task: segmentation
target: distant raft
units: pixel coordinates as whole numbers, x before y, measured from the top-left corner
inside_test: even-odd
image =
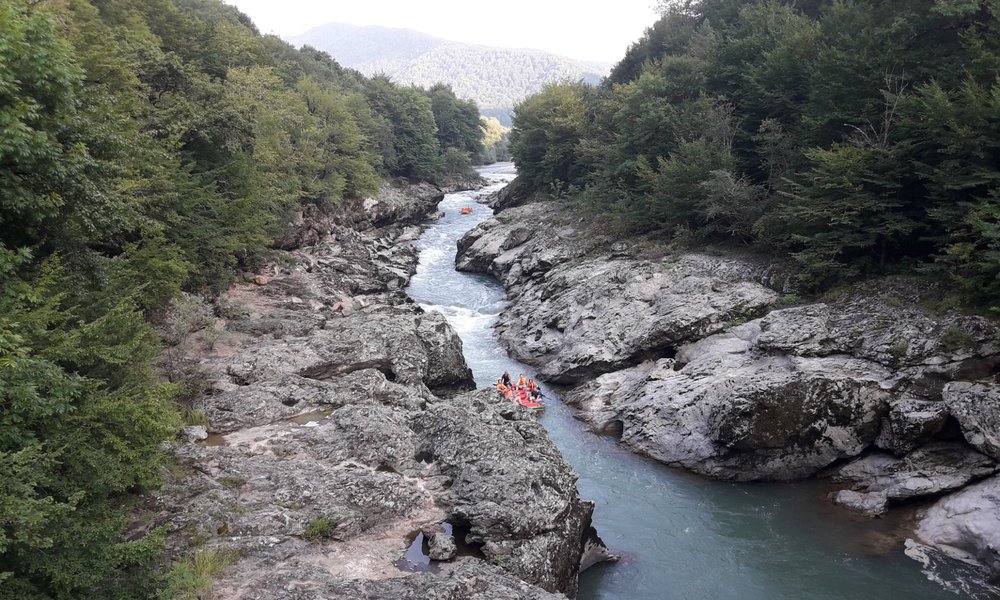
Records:
[[[464,215],[468,215],[472,213],[473,211],[474,210],[470,207],[464,207],[460,208],[460,214]]]

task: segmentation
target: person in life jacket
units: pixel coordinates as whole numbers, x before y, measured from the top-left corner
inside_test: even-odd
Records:
[[[501,393],[505,393],[507,389],[507,387],[504,383],[502,379],[497,381],[497,388]]]
[[[533,379],[529,379],[527,383],[527,387],[529,391],[534,391],[539,389],[537,384],[535,380]]]
[[[518,386],[523,388],[527,386],[527,381],[524,374],[522,372],[519,376],[518,382]]]

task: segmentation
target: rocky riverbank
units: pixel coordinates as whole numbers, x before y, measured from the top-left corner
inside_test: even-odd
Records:
[[[579,408],[578,416],[598,432],[614,432],[631,450],[704,475],[731,480],[792,480],[821,474],[843,484],[834,501],[868,515],[880,515],[896,504],[918,498],[939,499],[923,516],[916,535],[926,544],[976,560],[1000,575],[1000,498],[997,494],[1000,426],[1000,345],[994,320],[927,308],[940,294],[934,285],[895,277],[859,284],[817,302],[804,302],[795,294],[793,266],[732,251],[694,252],[669,249],[650,239],[622,240],[584,215],[552,200],[528,201],[515,185],[495,199],[499,213],[459,241],[458,269],[492,274],[505,284],[511,303],[498,322],[499,337],[517,359],[535,366],[543,379],[571,387],[564,396]]]
[[[224,337],[203,349],[199,365],[208,385],[194,405],[207,416],[207,427],[190,426],[172,450],[177,464],[167,485],[137,514],[136,529],[166,528],[170,551],[175,558],[209,552],[231,563],[214,582],[213,598],[553,598],[575,595],[581,557],[596,537],[590,525],[593,507],[578,496],[575,474],[531,415],[489,391],[476,391],[457,335],[440,314],[423,312],[403,291],[416,268],[417,254],[409,243],[422,232],[418,224],[435,212],[443,190],[428,187],[384,188],[378,196],[346,207],[337,217],[303,214],[296,234],[281,242],[288,252],[280,267],[256,277],[256,283],[236,286],[220,302]],[[434,561],[418,569],[401,559],[421,531]]]

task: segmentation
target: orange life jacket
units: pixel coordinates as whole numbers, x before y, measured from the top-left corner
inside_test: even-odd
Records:
[[[519,386],[523,387],[527,385],[525,377],[522,374],[519,379],[518,384]]]

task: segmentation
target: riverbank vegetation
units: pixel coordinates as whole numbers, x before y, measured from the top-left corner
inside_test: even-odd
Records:
[[[437,179],[468,172],[471,154],[479,152],[482,132],[475,104],[458,99],[446,85],[423,89],[399,86],[383,77],[365,78],[311,48],[295,49],[274,37],[260,35],[246,16],[216,0],[10,0],[0,4],[0,523],[0,598],[149,598],[164,586],[154,571],[163,546],[159,533],[123,538],[129,507],[137,493],[158,485],[161,443],[181,425],[175,401],[180,385],[167,382],[158,363],[160,330],[169,329],[168,308],[185,292],[211,296],[228,287],[238,273],[259,267],[296,212],[309,203],[331,211],[341,199],[374,193],[383,178]]]
[[[821,289],[841,281],[895,270],[949,278],[973,303],[1000,308],[1000,6],[985,0],[896,0],[874,3],[845,0],[696,0],[666,3],[664,16],[632,47],[600,88],[572,82],[549,87],[517,106],[510,146],[521,177],[537,188],[568,197],[633,231],[658,232],[668,239],[736,242],[792,256],[802,265],[806,284]]]

